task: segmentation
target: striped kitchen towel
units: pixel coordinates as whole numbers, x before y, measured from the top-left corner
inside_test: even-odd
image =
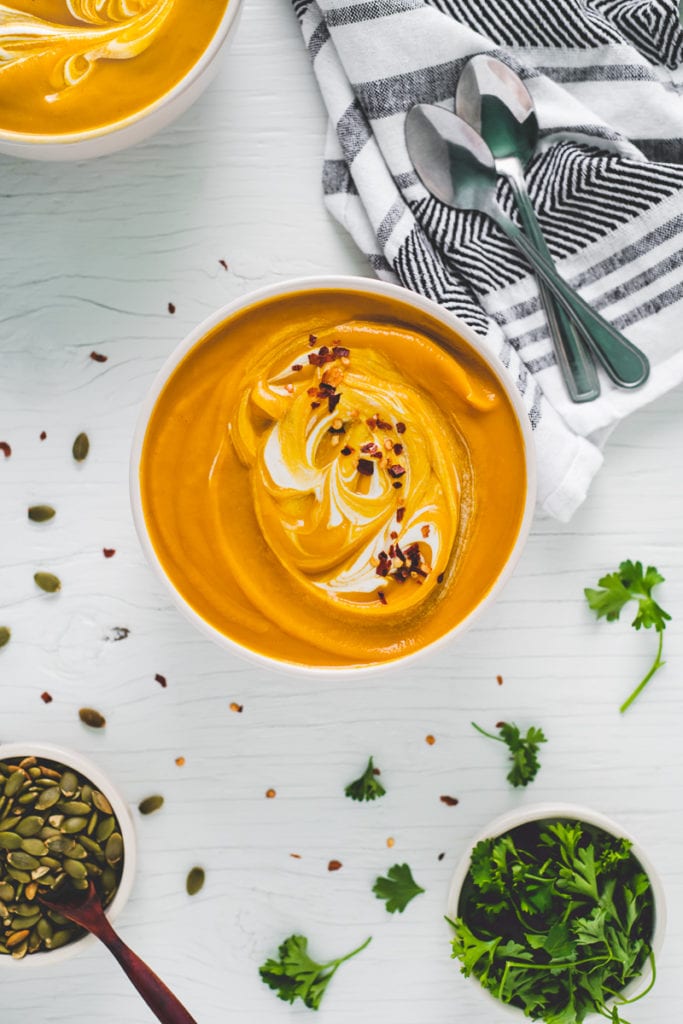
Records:
[[[330,119],[323,173],[324,198],[331,212],[348,230],[379,276],[423,293],[459,315],[478,332],[509,371],[525,401],[536,439],[539,474],[539,506],[548,514],[566,522],[581,503],[602,461],[601,447],[614,425],[623,417],[683,380],[683,348],[680,331],[683,309],[683,38],[675,0],[308,0],[292,0]],[[550,247],[564,277],[649,356],[653,369],[648,384],[634,392],[617,389],[602,375],[602,396],[594,402],[575,406],[565,392],[539,302],[536,283],[523,258],[487,219],[476,213],[449,211],[430,197],[416,177],[407,155],[403,132],[405,113],[417,102],[437,103],[451,109],[459,72],[469,57],[492,51],[524,77],[537,105],[542,141],[527,170],[528,187]],[[509,188],[501,181],[498,201],[513,214]]]

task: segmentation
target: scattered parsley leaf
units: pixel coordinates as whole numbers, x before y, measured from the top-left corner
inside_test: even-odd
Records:
[[[508,746],[512,763],[512,767],[507,776],[508,781],[515,787],[525,786],[534,779],[540,767],[540,762],[538,758],[538,749],[541,743],[548,742],[541,728],[531,726],[524,737],[516,725],[502,722],[497,725],[500,735],[491,734],[472,721],[473,727],[483,735],[491,739],[504,743]]]
[[[658,584],[664,582],[664,578],[655,567],[649,566],[644,571],[642,562],[622,561],[617,571],[603,576],[598,582],[598,589],[585,588],[584,593],[590,608],[595,611],[598,619],[604,617],[609,621],[617,621],[622,610],[630,600],[638,601],[638,610],[631,624],[636,630],[654,628],[659,637],[658,650],[654,661],[647,674],[619,709],[624,713],[642,691],[657,670],[665,664],[661,658],[663,643],[663,633],[671,616],[652,598],[652,589]]]
[[[345,795],[351,799],[358,801],[372,801],[385,795],[386,791],[380,782],[373,763],[373,757],[370,757],[364,773],[345,788]]]
[[[403,912],[408,904],[418,895],[424,893],[424,889],[417,885],[412,875],[410,867],[406,864],[401,865],[397,864],[388,869],[387,877],[378,877],[372,890],[376,897],[386,901],[386,910],[390,913]]]
[[[341,964],[366,948],[371,940],[370,938],[354,951],[341,958],[322,964],[317,962],[310,957],[307,950],[308,940],[304,936],[292,935],[279,946],[279,960],[269,959],[259,970],[262,981],[278,994],[279,998],[291,1004],[299,997],[309,1009],[318,1010],[327,986]]]

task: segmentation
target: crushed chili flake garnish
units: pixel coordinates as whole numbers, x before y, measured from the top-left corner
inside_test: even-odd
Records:
[[[317,385],[316,387],[312,387],[307,389],[307,394],[310,396],[317,396],[318,394],[318,390]]]
[[[393,451],[396,455],[400,455],[403,453],[404,447],[403,445],[399,443],[395,443],[394,445],[393,443]]]
[[[427,523],[421,527],[421,533],[424,538],[425,538],[429,537],[430,533],[430,527]]]
[[[341,399],[341,394],[337,394],[328,395],[328,406],[330,415],[334,412]]]
[[[372,442],[367,442],[360,446],[360,451],[366,454],[375,454],[380,451],[377,444],[371,441]]]
[[[157,683],[163,688],[167,688],[167,680],[165,676],[161,674],[157,673],[154,678]]]
[[[299,372],[303,369],[303,365],[298,363],[291,366],[291,370],[294,372]]]
[[[386,839],[386,844],[388,848],[393,848],[395,844],[395,840],[392,836]]]
[[[390,536],[392,540],[396,540],[398,537],[398,533],[395,531],[391,531]]]
[[[373,475],[374,471],[374,463],[367,459],[359,458],[357,465],[358,472],[362,475],[369,477]]]
[[[401,489],[402,485],[401,481],[395,481],[392,485],[394,489]]]
[[[97,352],[93,350],[90,354],[90,359],[94,361],[99,363],[103,363],[108,360],[108,356]]]
[[[401,434],[405,433],[407,428],[406,427],[405,423],[401,422],[397,422],[396,427],[397,433]]]
[[[377,425],[378,429],[385,431],[393,430],[393,426],[391,423],[383,421],[377,417]]]
[[[347,445],[347,446],[341,449],[341,454],[345,456],[347,456],[353,453],[354,449]]]
[[[0,442],[0,449],[4,454],[5,457],[8,458],[11,456],[12,452],[11,446],[6,442],[2,441],[4,442]]]
[[[365,421],[369,428],[372,430],[376,429],[377,423],[377,418],[373,416],[369,418]]]
[[[497,683],[499,686],[503,685],[503,679],[502,675],[497,675],[496,678]]]
[[[385,594],[383,591],[377,591],[377,595],[382,605],[387,605],[387,602]]]
[[[406,512],[405,506],[402,506],[397,509],[396,515],[396,519],[398,523],[402,522],[405,515],[405,510]]]
[[[182,767],[186,765],[186,761],[185,757],[181,756],[175,759],[175,763],[178,767]]]
[[[289,856],[294,859],[302,859],[300,854],[295,853],[290,853],[290,855]]]
[[[450,807],[458,805],[459,801],[458,799],[447,795],[443,795],[439,798],[441,802]]]
[[[53,701],[53,697],[48,691],[44,691],[41,695],[41,699],[45,704],[49,704]]]
[[[388,576],[391,566],[391,559],[383,551],[379,557],[379,561],[375,571],[378,576],[384,577]]]
[[[319,408],[321,403],[316,401],[314,401],[310,403],[310,405],[311,409],[315,409]]]
[[[226,271],[228,271],[229,267],[227,261],[224,259],[219,259],[218,261],[221,267]]]
[[[443,860],[445,856],[445,852],[443,852],[438,855],[438,861],[442,861]]]
[[[42,431],[39,436],[41,441],[44,441],[47,437],[47,433],[44,431]]]
[[[330,860],[328,864],[328,871],[332,872],[337,871],[341,869],[343,865],[339,860]]]
[[[317,340],[317,336],[311,333],[308,340],[309,346],[313,347],[315,344]]]
[[[233,701],[230,705],[230,710],[235,713],[242,713],[244,709],[243,705]]]
[[[111,559],[116,553],[116,549],[103,548],[103,554],[106,559]]]
[[[425,740],[428,745],[434,745],[436,741],[435,737],[430,734],[426,736]]]
[[[350,354],[350,350],[348,348],[341,346],[334,346],[332,350],[333,354],[336,359],[349,358]]]
[[[168,312],[173,315],[176,311],[176,307],[174,303],[170,302],[168,304]]]
[[[271,788],[266,791],[266,798],[270,799],[274,799],[276,796],[276,790]]]
[[[387,467],[389,473],[392,477],[396,478],[400,477],[404,475],[406,471],[404,467],[399,464],[393,464]]]

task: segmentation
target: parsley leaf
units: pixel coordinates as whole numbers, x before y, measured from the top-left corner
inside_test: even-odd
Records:
[[[659,636],[658,650],[654,661],[647,674],[620,708],[622,714],[639,695],[655,673],[664,663],[661,658],[663,643],[663,632],[671,616],[652,598],[652,589],[658,584],[664,582],[664,578],[654,566],[648,566],[644,571],[642,562],[622,561],[617,571],[603,576],[598,582],[599,589],[585,588],[584,593],[590,607],[596,614],[598,619],[604,617],[609,621],[616,621],[625,605],[632,600],[638,601],[638,610],[631,624],[636,630],[654,628]]]
[[[363,950],[371,942],[370,938],[356,950],[339,959],[323,964],[318,963],[310,957],[307,950],[308,940],[304,936],[293,935],[285,939],[279,948],[279,960],[269,959],[259,970],[262,981],[277,993],[279,998],[291,1004],[299,997],[309,1009],[318,1010],[327,986],[341,964]]]
[[[378,779],[379,770],[374,768],[373,757],[370,757],[364,773],[345,788],[345,795],[350,798],[356,801],[371,801],[376,799],[385,795],[386,791]]]
[[[414,881],[410,867],[406,864],[400,865],[396,864],[389,869],[386,877],[378,877],[372,890],[379,899],[386,900],[386,908],[389,913],[403,912],[412,899],[425,891]]]
[[[507,776],[508,781],[515,787],[525,786],[534,779],[540,767],[540,762],[538,758],[538,749],[541,743],[548,742],[541,728],[531,726],[527,731],[526,736],[522,735],[520,730],[516,725],[503,722],[498,723],[499,737],[487,732],[478,725],[472,721],[472,726],[483,735],[491,739],[505,743],[508,747],[512,763],[512,767]]]

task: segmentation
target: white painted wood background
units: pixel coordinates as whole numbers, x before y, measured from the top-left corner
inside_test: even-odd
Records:
[[[412,667],[369,681],[328,684],[256,671],[202,639],[174,610],[144,563],[133,529],[127,495],[128,452],[138,405],[165,357],[190,328],[225,301],[267,282],[319,272],[368,273],[365,264],[323,210],[319,178],[325,120],[294,17],[285,1],[247,0],[240,30],[222,74],[205,97],[174,127],[138,149],[77,167],[0,161],[0,439],[12,443],[12,458],[0,460],[0,623],[12,627],[12,642],[0,654],[0,740],[49,739],[88,753],[110,772],[131,803],[158,791],[167,799],[160,814],[138,821],[140,868],[134,895],[119,922],[121,933],[180,995],[201,1024],[272,1024],[311,1013],[282,1003],[259,981],[257,968],[292,931],[304,932],[321,958],[343,954],[372,934],[372,945],[335,977],[317,1019],[328,1024],[449,1024],[456,1020],[495,1024],[496,1012],[451,961],[444,912],[449,876],[468,839],[493,816],[520,803],[559,799],[583,802],[616,817],[639,837],[663,875],[671,917],[656,989],[627,1016],[636,1024],[654,1024],[677,1014],[683,942],[683,635],[683,507],[681,389],[634,417],[613,434],[602,474],[571,526],[537,521],[521,564],[501,600],[460,643]],[[152,1017],[103,949],[94,948],[65,965],[29,977],[0,968],[1,1023],[142,1024]],[[667,577],[660,600],[675,616],[666,634],[667,665],[626,718],[616,710],[654,655],[655,635],[592,621],[581,591],[627,556],[655,563]],[[470,719],[489,725],[501,718],[543,725],[549,737],[539,777],[527,793],[512,791],[505,781],[504,751],[473,733]],[[408,861],[426,892],[401,915],[389,916],[370,891],[374,878],[396,861]],[[389,794],[378,804],[356,805],[342,791],[373,753]],[[85,730],[76,714],[84,703],[102,709],[109,723],[101,734]],[[183,891],[186,871],[197,862],[207,867],[207,886],[193,901]],[[64,585],[57,597],[38,593],[31,577],[38,568],[58,573]],[[55,504],[58,518],[40,527],[26,521],[26,507],[38,501]],[[92,453],[81,467],[71,460],[71,442],[81,429],[91,435]],[[131,629],[124,641],[106,639],[114,626]],[[103,365],[88,359],[93,348],[110,357]],[[460,798],[454,809],[439,802],[443,793]],[[342,871],[328,873],[330,858],[342,860]],[[229,712],[231,700],[244,704],[242,715]],[[46,688],[55,698],[48,707],[39,698]],[[165,691],[154,680],[155,672],[169,679]]]

